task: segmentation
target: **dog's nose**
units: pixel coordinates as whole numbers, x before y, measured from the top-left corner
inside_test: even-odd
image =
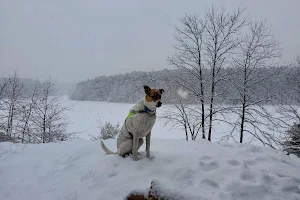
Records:
[[[157,105],[157,107],[159,107],[163,104],[159,101]]]

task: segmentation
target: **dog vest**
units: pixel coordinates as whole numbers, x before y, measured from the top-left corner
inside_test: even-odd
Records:
[[[126,119],[133,115],[137,113],[144,113],[155,114],[155,111],[152,111],[145,106],[143,110],[137,111],[130,111],[126,118]]]

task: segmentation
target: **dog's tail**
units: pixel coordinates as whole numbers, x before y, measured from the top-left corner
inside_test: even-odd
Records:
[[[113,152],[106,147],[102,140],[100,140],[101,144],[101,146],[103,150],[106,154],[117,154],[117,152]]]

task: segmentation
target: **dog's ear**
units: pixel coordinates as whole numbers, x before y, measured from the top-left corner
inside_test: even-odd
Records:
[[[151,88],[149,86],[145,85],[143,86],[146,94],[149,95],[150,95]]]
[[[163,94],[164,93],[164,89],[159,89],[160,94]]]

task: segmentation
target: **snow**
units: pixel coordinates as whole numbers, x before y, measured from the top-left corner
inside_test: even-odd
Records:
[[[79,132],[78,137],[85,139],[91,139],[90,135],[97,136],[100,131],[99,125],[101,120],[103,125],[106,121],[115,124],[119,123],[122,125],[129,112],[129,109],[134,106],[134,104],[114,103],[101,102],[93,101],[82,101],[68,100],[66,96],[62,103],[68,106],[73,106],[72,110],[68,111],[67,115],[68,119],[71,123],[68,127],[68,132]],[[183,130],[178,127],[174,126],[171,123],[165,126],[165,121],[161,117],[171,105],[163,105],[161,108],[157,109],[157,114],[158,118],[156,122],[152,132],[151,137],[155,138],[164,139],[185,139],[185,134]],[[224,135],[232,131],[232,127],[225,122],[219,121],[213,121],[213,128],[212,141],[218,142]],[[252,144],[261,145],[260,141],[251,138],[249,134],[245,134],[244,137],[245,144],[251,140]],[[234,122],[238,119],[236,115],[231,115],[226,118]],[[265,127],[260,127],[260,129],[265,130]],[[251,129],[251,126],[246,128]],[[238,134],[236,137],[239,138]]]
[[[150,186],[151,181],[154,181],[156,192],[162,192],[173,196],[177,199],[211,199],[233,200],[245,199],[276,200],[300,200],[300,159],[294,155],[287,155],[283,152],[264,147],[244,144],[222,144],[212,143],[202,140],[184,142],[185,135],[181,130],[169,126],[165,127],[162,119],[158,118],[152,132],[151,148],[152,160],[145,158],[144,146],[140,148],[141,160],[134,162],[130,157],[124,158],[114,155],[104,155],[99,141],[91,141],[89,135],[97,135],[99,131],[99,121],[103,122],[107,121],[114,124],[118,122],[122,124],[133,104],[108,103],[104,102],[72,101],[66,99],[62,102],[67,106],[74,105],[73,109],[67,113],[68,118],[71,123],[67,130],[79,132],[77,139],[61,143],[43,144],[22,144],[0,143],[0,200],[20,200],[24,199],[39,200],[78,200],[82,199],[97,200],[123,199],[131,192],[137,192],[146,193]],[[218,122],[214,127],[213,141],[230,129],[223,124]],[[104,140],[106,146],[112,150],[116,150],[116,140]],[[167,105],[157,110],[159,116],[164,112]]]
[[[101,102],[91,101],[76,101],[64,99],[63,103],[67,106],[73,105],[73,109],[67,112],[68,119],[71,123],[68,127],[68,132],[79,132],[78,137],[85,139],[90,139],[90,134],[95,136],[99,134],[100,128],[99,129],[100,120],[103,125],[105,121],[115,124],[119,123],[122,125],[129,112],[130,108],[134,107],[134,104],[114,103]],[[170,126],[164,126],[164,121],[161,119],[157,119],[156,123],[153,129],[152,137],[157,138],[166,138],[179,139],[186,138],[181,129],[175,129]],[[158,117],[162,115],[166,106],[162,106],[162,108],[157,109]]]
[[[61,143],[43,144],[24,144],[0,143],[0,192],[1,200],[19,200],[23,199],[38,200],[56,200],[60,199],[75,200],[85,199],[94,200],[123,199],[132,191],[146,191],[150,186],[151,181],[155,182],[157,189],[167,194],[171,194],[181,199],[220,199],[224,200],[243,199],[278,200],[276,199],[295,200],[300,200],[300,162],[295,157],[291,158],[282,152],[263,147],[243,144],[230,144],[224,145],[212,143],[201,140],[187,142],[183,140],[161,139],[152,139],[151,144],[151,152],[154,157],[151,161],[147,159],[144,152],[145,146],[140,147],[141,160],[134,162],[131,157],[123,158],[116,155],[104,155],[99,142],[82,139],[74,139],[74,140]],[[105,144],[112,150],[115,150],[115,140],[105,140]]]
[[[186,91],[184,90],[180,88],[177,90],[177,94],[183,99],[187,99],[188,95],[188,91]]]

